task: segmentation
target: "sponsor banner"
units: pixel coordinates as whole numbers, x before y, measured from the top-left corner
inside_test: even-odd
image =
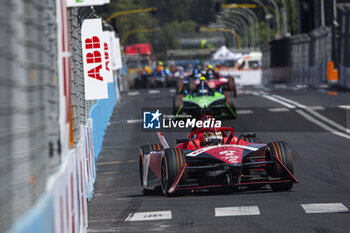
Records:
[[[109,38],[108,38],[110,46],[110,57],[112,70],[116,70],[118,69],[117,64],[117,48],[116,43],[115,32],[113,31],[108,31],[109,35]]]
[[[104,78],[106,79],[107,83],[113,82],[113,74],[111,58],[111,45],[113,41],[110,40],[110,35],[109,31],[103,31],[102,35],[103,39],[104,59]]]
[[[65,233],[74,232],[87,232],[88,221],[87,208],[87,204],[88,190],[90,190],[90,195],[92,195],[94,180],[91,176],[91,174],[95,175],[94,158],[92,161],[90,155],[93,155],[93,147],[88,145],[92,135],[90,122],[87,126],[81,126],[81,138],[75,150],[70,150],[56,173],[52,175],[48,181],[46,190],[52,197],[52,204],[53,224],[54,232],[61,232]]]
[[[122,62],[121,51],[120,40],[117,36],[115,39],[116,50],[117,56],[117,69],[121,69],[122,67]]]
[[[70,38],[68,20],[68,14],[66,5],[66,1],[56,1],[57,15],[57,34],[58,64],[58,74],[59,96],[59,118],[60,132],[61,150],[61,154],[63,155],[67,154],[69,148],[70,138],[70,130],[71,98],[71,67]]]
[[[82,33],[82,45],[83,61],[84,73],[85,95],[85,99],[88,100],[104,99],[108,98],[107,80],[105,76],[105,69],[104,42],[103,44],[104,39],[102,31],[102,22],[100,18],[96,19],[87,19],[83,21],[82,26],[81,35]]]
[[[89,6],[102,5],[110,3],[110,0],[59,0],[62,1],[66,1],[68,7],[78,7]]]

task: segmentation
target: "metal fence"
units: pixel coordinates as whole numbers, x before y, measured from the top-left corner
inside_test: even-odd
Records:
[[[8,228],[11,221],[29,208],[45,189],[46,179],[52,168],[59,164],[59,159],[57,151],[58,133],[58,122],[56,52],[55,3],[49,0],[36,0],[28,1],[14,0],[3,3],[0,11],[1,23],[1,70],[0,79],[1,107],[0,116],[1,120],[0,141],[1,160],[0,177],[0,231]]]
[[[88,117],[88,112],[90,108],[96,101],[85,101],[85,97],[83,72],[83,64],[81,42],[81,19],[88,14],[86,12],[93,13],[90,8],[84,8],[84,11],[80,10],[83,8],[72,8],[68,10],[70,15],[69,19],[71,50],[71,56],[72,64],[71,62],[72,76],[72,90],[71,95],[72,101],[73,121],[73,125],[74,143],[77,143],[80,137],[80,125],[85,124]]]
[[[56,2],[51,0],[6,0],[0,8],[0,144],[0,232],[4,232],[18,216],[22,214],[32,206],[45,189],[48,176],[54,172],[61,162],[59,139],[59,108],[57,64],[57,43]],[[89,116],[89,111],[94,101],[84,101],[84,87],[80,27],[82,17],[78,8],[71,8],[69,12],[70,38],[72,58],[71,68],[72,76],[71,96],[72,102],[74,139],[75,145],[80,137],[80,126],[86,123]]]
[[[270,44],[262,48],[263,58],[262,65],[263,63],[263,82],[285,82],[309,84],[317,84],[326,82],[326,69],[327,61],[330,61],[331,55],[331,32],[329,28],[321,27],[307,34],[299,34],[288,38],[284,38],[280,40],[270,42]]]
[[[339,4],[337,9],[338,11],[338,21],[340,25],[339,40],[339,50],[340,60],[340,84],[345,87],[350,88],[350,5],[349,3],[347,4]]]

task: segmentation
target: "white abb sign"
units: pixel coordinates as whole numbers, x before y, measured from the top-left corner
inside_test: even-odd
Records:
[[[108,83],[113,82],[113,76],[112,57],[112,50],[111,52],[112,43],[110,40],[110,32],[108,31],[103,31],[103,39],[104,57],[105,59],[104,63],[105,67],[105,76],[106,80]]]
[[[102,31],[102,23],[100,18],[96,19],[87,19],[83,21],[81,33],[82,37],[82,45],[83,61],[84,73],[85,95],[85,100],[91,100],[108,98],[108,91],[106,73],[106,67],[104,47],[104,39]]]
[[[77,7],[88,6],[99,5],[103,5],[111,2],[109,1],[111,0],[66,0],[67,2],[67,6],[70,7]],[[62,1],[64,0],[60,0]]]

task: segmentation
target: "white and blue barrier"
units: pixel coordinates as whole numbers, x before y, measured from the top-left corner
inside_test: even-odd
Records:
[[[117,100],[118,93],[116,90],[115,83],[108,83],[109,99],[99,100],[91,109],[87,125],[81,126],[81,131],[80,141],[73,150],[72,148],[66,156],[62,156],[64,159],[56,172],[50,176],[45,191],[32,207],[15,221],[7,233],[83,233],[87,232],[88,222],[87,201],[92,198],[93,194],[96,175],[95,161],[101,151],[104,133],[108,125],[109,120]]]
[[[105,131],[108,125],[109,120],[112,113],[117,100],[116,88],[114,83],[108,83],[108,92],[109,98],[107,99],[102,99],[98,100],[96,104],[92,107],[89,113],[89,115],[92,119],[93,142],[95,155],[96,160],[102,148],[102,144]]]

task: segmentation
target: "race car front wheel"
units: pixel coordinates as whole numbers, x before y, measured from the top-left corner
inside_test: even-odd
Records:
[[[270,184],[272,190],[275,191],[287,191],[291,189],[292,189],[293,185],[292,180],[291,181],[290,179],[290,175],[287,170],[286,172],[286,167],[293,176],[294,173],[292,155],[292,151],[289,145],[285,142],[272,142],[274,143],[269,143],[267,146],[266,153],[267,151],[267,157],[272,160],[273,160],[277,162],[271,165],[267,170],[269,175],[273,177],[280,177],[282,180],[290,180],[291,182]],[[285,168],[280,165],[277,161],[278,159],[285,167]]]
[[[170,195],[169,190],[176,178],[181,172],[182,170],[185,165],[185,156],[183,150],[179,148],[170,148],[164,150],[164,154],[162,158],[161,167],[161,182],[163,194],[168,196]]]
[[[163,150],[163,146],[158,144],[147,144],[149,145],[144,145],[140,147],[139,165],[139,169],[140,183],[143,190],[142,190],[144,194],[147,194],[152,193],[152,190],[146,189],[145,190],[143,181],[144,167],[144,155],[149,153],[153,151],[158,151]]]

